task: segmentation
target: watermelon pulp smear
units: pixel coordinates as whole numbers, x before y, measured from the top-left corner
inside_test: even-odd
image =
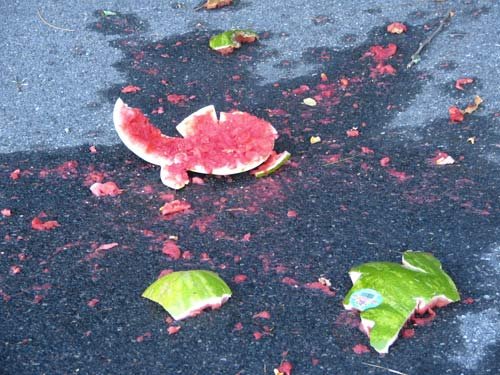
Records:
[[[247,113],[238,111],[230,112],[221,112],[218,120],[213,104],[195,112],[182,121],[176,128],[182,137],[170,137],[161,133],[139,109],[129,107],[119,98],[114,106],[113,119],[116,131],[125,145],[134,153],[147,162],[161,166],[161,171],[160,175],[163,183],[170,188],[180,189],[190,182],[186,171],[218,175],[228,175],[248,171],[255,168],[267,160],[273,152],[274,142],[277,137],[277,132],[269,122]]]

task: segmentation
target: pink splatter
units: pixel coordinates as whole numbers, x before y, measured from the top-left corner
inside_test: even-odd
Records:
[[[328,286],[322,283],[318,282],[310,282],[312,283],[308,283],[304,284],[304,287],[308,289],[314,289],[322,291],[324,293],[329,296],[335,296],[336,294],[335,292],[331,290]]]
[[[390,163],[390,159],[391,161],[390,157],[384,157],[382,158],[381,158],[379,162],[382,167],[387,167]]]
[[[282,282],[283,283],[292,286],[298,286],[299,284],[296,280],[290,277],[285,277],[281,280]]]
[[[192,207],[191,206],[188,202],[179,200],[173,200],[173,201],[165,203],[160,209],[161,214],[167,216],[165,215],[170,215],[176,213],[183,212],[188,210]]]
[[[87,302],[87,306],[91,308],[93,308],[101,301],[99,300],[100,299],[94,298],[92,299]]]
[[[181,252],[180,249],[174,241],[170,240],[169,240],[164,243],[162,250],[162,253],[174,260],[178,260],[181,256]]]
[[[38,216],[33,219],[32,218],[31,225],[32,229],[42,231],[55,229],[55,228],[61,226],[58,222],[54,220],[49,220],[44,222],[40,219],[46,217],[46,214],[42,212]]]
[[[15,275],[20,273],[22,271],[22,267],[17,265],[12,265],[9,270],[9,274],[11,275]]]
[[[109,196],[113,197],[119,195],[123,192],[123,190],[118,188],[118,187],[115,182],[109,181],[105,183],[96,182],[90,186],[90,189],[93,194],[98,197],[105,196]]]
[[[388,172],[391,176],[397,178],[400,182],[404,182],[412,178],[413,177],[406,174],[406,173],[402,171],[398,171],[395,169],[389,169]]]
[[[270,319],[271,317],[270,313],[268,311],[264,310],[254,315],[253,318],[256,319],[254,318]]]
[[[181,326],[169,326],[167,329],[168,334],[171,335],[177,334],[180,330],[181,328]]]
[[[141,89],[141,88],[137,86],[131,85],[130,85],[123,87],[121,90],[122,93],[136,93],[142,90]]]
[[[352,349],[354,353],[355,353],[359,355],[363,354],[371,352],[370,351],[370,350],[366,345],[360,344],[356,344]]]
[[[286,375],[291,375],[292,373],[293,366],[291,362],[287,361],[285,361],[281,363],[282,364],[278,367],[278,371],[283,374]]]
[[[245,282],[247,280],[247,276],[243,274],[239,274],[235,276],[234,275],[233,281],[238,284]]]

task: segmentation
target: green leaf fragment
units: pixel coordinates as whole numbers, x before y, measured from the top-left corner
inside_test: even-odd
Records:
[[[407,251],[403,254],[402,265],[389,262],[376,262],[366,263],[353,268],[348,272],[354,285],[345,298],[343,304],[347,310],[359,310],[363,327],[369,336],[371,346],[380,353],[387,353],[389,347],[397,338],[400,331],[408,319],[416,312],[424,313],[429,307],[437,306],[442,307],[449,303],[459,301],[460,297],[453,280],[442,270],[441,263],[431,253]]]
[[[112,11],[106,10],[102,10],[101,12],[102,16],[106,17],[111,16],[116,16],[117,14],[117,13]]]
[[[211,49],[217,50],[221,50],[230,49],[230,51],[235,48],[240,48],[242,43],[249,43],[254,41],[258,39],[258,34],[251,30],[239,29],[231,30],[215,35],[210,38],[209,45]]]
[[[230,298],[232,293],[228,286],[216,273],[205,270],[190,270],[173,272],[157,280],[153,283],[143,292],[142,296],[159,304],[176,320],[181,320],[198,314],[204,309],[209,307],[214,308],[218,308]]]

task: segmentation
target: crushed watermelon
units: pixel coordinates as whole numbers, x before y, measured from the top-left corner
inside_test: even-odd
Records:
[[[130,108],[119,99],[115,106],[114,119],[116,129],[125,145],[138,156],[151,163],[162,166],[161,176],[164,184],[175,189],[181,188],[189,182],[187,174],[188,170],[200,173],[226,175],[248,171],[263,163],[273,152],[274,143],[277,133],[270,123],[247,113],[237,111],[227,113],[221,112],[219,121],[210,111],[196,113],[188,118],[189,122],[179,129],[186,138],[174,137],[168,137],[162,134],[160,130],[150,123],[149,119],[137,108]]]

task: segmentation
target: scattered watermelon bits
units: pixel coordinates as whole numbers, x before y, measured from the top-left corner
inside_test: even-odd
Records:
[[[288,361],[283,361],[280,366],[276,369],[274,369],[274,375],[292,375],[292,371],[293,367],[292,363]]]
[[[451,121],[455,123],[462,122],[464,119],[464,115],[462,111],[458,107],[454,106],[453,106],[449,108],[449,116]]]
[[[170,215],[176,213],[183,212],[188,210],[192,207],[191,206],[188,202],[179,200],[173,200],[173,201],[165,203],[160,209],[161,214],[167,216],[165,215]]]
[[[248,113],[236,111],[227,113],[221,112],[218,120],[214,106],[207,106],[190,115],[179,124],[176,128],[183,137],[169,137],[162,134],[139,109],[129,107],[119,98],[115,105],[113,116],[115,128],[124,144],[138,156],[147,162],[161,166],[160,176],[163,183],[170,188],[179,189],[189,183],[188,170],[199,173],[219,175],[229,175],[252,170],[267,160],[273,153],[274,142],[277,137],[277,132],[271,124]],[[272,165],[273,172],[286,161],[287,154],[280,154],[281,158],[278,162],[278,166]]]
[[[173,272],[157,280],[152,284],[143,292],[142,296],[150,300],[158,303],[176,320],[180,320],[198,315],[207,308],[216,309],[220,307],[231,297],[232,293],[230,289],[224,281],[214,272],[205,270],[192,270],[190,271],[181,271]]]
[[[142,90],[141,89],[141,88],[137,86],[132,85],[128,85],[128,86],[123,87],[121,91],[123,93],[136,93]]]
[[[464,88],[463,85],[467,85],[473,83],[474,81],[473,79],[469,78],[463,78],[456,80],[455,84],[455,88],[458,90],[462,90],[463,92]]]
[[[370,350],[366,345],[362,344],[356,344],[352,349],[354,353],[359,355],[367,353],[371,352],[370,351]]]
[[[97,182],[90,186],[90,189],[93,194],[98,197],[105,196],[109,196],[113,197],[119,195],[123,192],[123,190],[118,188],[118,187],[115,182],[109,181],[105,183],[101,183]]]
[[[40,219],[46,217],[46,214],[42,213],[36,217],[32,219],[31,224],[32,229],[42,231],[51,230],[56,228],[60,226],[60,225],[57,221],[53,220],[43,221]]]

